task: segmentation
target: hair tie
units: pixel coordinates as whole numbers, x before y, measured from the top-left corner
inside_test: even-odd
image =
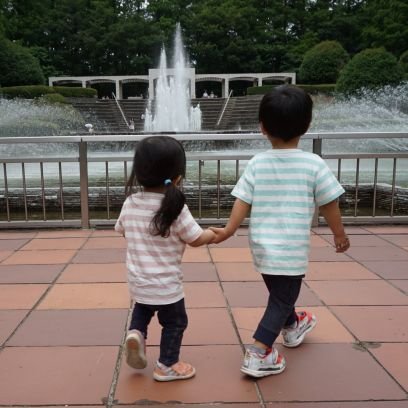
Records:
[[[171,185],[172,183],[173,182],[169,179],[167,179],[164,181],[164,185],[167,186]]]

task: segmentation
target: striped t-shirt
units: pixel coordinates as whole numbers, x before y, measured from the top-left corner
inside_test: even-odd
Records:
[[[322,158],[314,154],[297,149],[273,149],[255,155],[248,163],[243,174],[232,192],[234,196],[251,205],[249,237],[255,268],[262,274],[295,276],[304,275],[307,269],[310,240],[310,228],[316,205],[321,206],[338,198],[345,191]]]
[[[177,219],[171,224],[169,237],[153,236],[149,231],[150,223],[155,213],[160,207],[164,194],[147,192],[139,192],[128,197],[125,201],[114,229],[124,235],[127,242],[127,265],[129,289],[132,299],[139,303],[157,305],[175,303],[184,297],[182,278],[181,263],[186,244],[194,241],[202,234],[202,229],[195,221],[186,204]]]

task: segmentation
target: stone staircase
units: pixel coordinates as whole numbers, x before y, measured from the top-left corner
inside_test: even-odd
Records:
[[[249,96],[243,97],[230,98],[221,121],[217,127],[218,121],[226,100],[223,98],[198,98],[191,101],[192,106],[195,107],[199,104],[202,115],[202,131],[229,130],[242,130],[255,129],[259,126],[257,119],[259,103],[261,96]],[[111,99],[105,100],[82,98],[71,98],[70,101],[75,108],[81,113],[84,118],[84,123],[92,123],[96,132],[103,133],[111,132],[114,133],[129,133],[129,130],[115,101]],[[144,127],[144,116],[148,101],[145,99],[126,99],[118,101],[120,105],[128,123],[133,119],[135,127],[135,132],[142,132]]]

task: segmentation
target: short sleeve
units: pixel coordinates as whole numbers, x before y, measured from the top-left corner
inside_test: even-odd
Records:
[[[248,163],[242,175],[234,188],[231,193],[235,197],[245,202],[246,203],[251,205],[253,201],[254,186],[255,182],[254,169],[255,157],[248,162]]]
[[[335,200],[341,195],[345,192],[345,191],[332,172],[325,162],[322,160],[320,167],[316,175],[316,180],[314,194],[316,203],[319,207]]]
[[[184,205],[183,209],[174,224],[174,230],[181,240],[188,244],[193,242],[200,237],[203,231],[199,224],[195,220],[187,206],[188,205]]]

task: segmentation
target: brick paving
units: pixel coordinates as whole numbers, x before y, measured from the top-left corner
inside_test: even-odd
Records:
[[[345,254],[335,254],[327,227],[313,230],[310,267],[297,306],[313,311],[319,323],[298,349],[284,349],[278,339],[278,347],[287,359],[287,369],[280,375],[256,380],[243,376],[239,370],[245,345],[252,342],[252,335],[267,299],[267,292],[251,263],[246,229],[240,229],[239,234],[221,245],[187,249],[183,261],[189,324],[182,347],[182,358],[193,363],[197,370],[196,378],[184,382],[158,383],[152,379],[152,370],[158,355],[160,328],[156,320],[151,325],[148,341],[148,368],[139,371],[129,368],[123,360],[122,347],[130,310],[124,261],[125,241],[111,230],[0,231],[0,407],[101,407],[138,406],[161,407],[314,408],[408,408],[408,226],[349,227],[352,248]]]

